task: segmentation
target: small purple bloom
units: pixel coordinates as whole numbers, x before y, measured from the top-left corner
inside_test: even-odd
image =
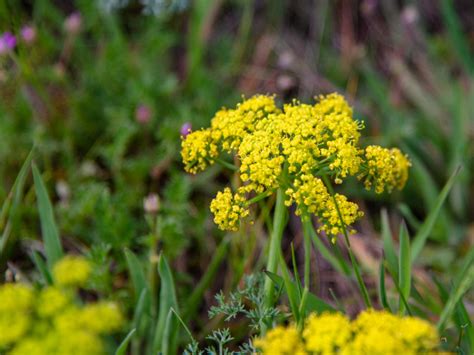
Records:
[[[0,54],[4,54],[8,52],[13,49],[16,45],[16,39],[14,35],[10,32],[4,32],[0,37]]]
[[[24,26],[21,30],[21,37],[25,43],[29,44],[33,42],[36,38],[36,30],[34,27],[30,26]]]
[[[138,123],[144,124],[148,123],[151,120],[152,114],[151,108],[147,105],[141,104],[136,108],[135,113],[135,118]]]
[[[182,125],[180,130],[181,136],[186,137],[190,132],[191,134],[192,126],[190,122],[187,122]]]
[[[74,12],[65,19],[64,24],[65,31],[71,34],[75,34],[79,32],[82,26],[82,17],[80,13],[78,12]]]
[[[160,205],[160,203],[159,198],[157,194],[152,193],[145,197],[143,201],[143,206],[146,213],[151,214],[155,214],[159,211]]]

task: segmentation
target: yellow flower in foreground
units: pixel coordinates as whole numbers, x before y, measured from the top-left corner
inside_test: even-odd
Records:
[[[0,349],[5,346],[19,340],[27,332],[31,322],[30,321],[31,314],[33,310],[34,296],[34,291],[30,287],[20,284],[8,283],[0,286]]]
[[[296,328],[292,325],[288,327],[279,326],[269,331],[265,337],[255,341],[255,345],[265,354],[288,354],[349,355],[407,355],[440,354],[437,350],[439,345],[439,336],[434,326],[424,320],[413,317],[403,317],[383,311],[377,311],[369,309],[363,312],[352,322],[345,315],[338,313],[332,313],[312,314],[307,317],[302,334],[298,334]]]
[[[86,305],[81,312],[79,322],[86,329],[98,334],[110,333],[119,330],[122,326],[124,322],[124,319],[120,310],[116,304],[111,302],[100,302],[92,304]]]
[[[76,256],[66,256],[56,263],[53,268],[53,275],[55,283],[60,286],[75,286],[79,287],[85,285],[92,271],[92,267],[89,261],[82,257]]]
[[[368,310],[361,313],[353,323],[354,340],[344,349],[343,354],[361,355],[366,354],[380,355],[391,354],[423,354],[435,350],[438,343],[439,337],[435,328],[429,323],[418,318],[410,317],[402,317],[383,311]]]
[[[346,316],[339,313],[324,313],[320,315],[312,314],[306,319],[304,331],[302,333],[305,344],[306,350],[319,354],[329,355],[338,353],[340,349],[344,347],[351,340],[351,326],[350,321]]]
[[[61,355],[65,354],[88,355],[101,355],[106,353],[102,336],[119,331],[124,323],[124,318],[118,306],[114,303],[106,301],[100,301],[83,305],[75,300],[74,289],[52,286],[37,290],[21,284],[6,284],[0,286],[0,354],[24,355],[28,354],[41,355]],[[63,285],[76,285],[84,281],[89,272],[85,272],[83,261],[76,257],[67,257],[58,263],[59,269],[55,269],[55,277],[61,274],[62,268],[69,264],[76,267],[74,277],[69,278],[67,282],[60,278]]]
[[[306,354],[304,347],[297,330],[294,325],[286,327],[279,326],[269,331],[264,338],[257,339],[254,341],[254,345],[261,350],[264,355],[301,355]]]

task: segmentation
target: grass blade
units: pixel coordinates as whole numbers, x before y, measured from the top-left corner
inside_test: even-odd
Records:
[[[299,315],[299,306],[301,299],[300,299],[297,285],[291,280],[289,271],[285,261],[282,254],[280,253],[280,264],[283,276],[283,279],[285,288],[293,315],[296,322],[298,323],[300,318]]]
[[[394,279],[398,279],[398,260],[392,238],[391,230],[390,228],[388,214],[384,208],[381,213],[381,223],[382,231],[381,231],[383,243],[384,256],[387,263],[387,267],[390,273]]]
[[[138,258],[133,252],[126,248],[124,251],[132,282],[134,290],[135,297],[137,302],[142,293],[144,289],[148,289],[146,280],[145,273]]]
[[[425,244],[429,236],[441,210],[442,206],[448,195],[454,183],[459,172],[461,167],[459,165],[451,175],[436,200],[434,208],[432,209],[420,228],[413,240],[412,244],[411,253],[411,261],[414,262],[419,255]]]
[[[33,251],[31,255],[31,257],[35,265],[37,270],[39,271],[43,278],[46,284],[51,285],[53,284],[53,282],[51,274],[48,269],[47,266],[42,257],[37,251]]]
[[[335,270],[344,275],[349,276],[352,274],[350,268],[347,264],[342,255],[338,256],[334,256],[332,252],[325,245],[315,231],[311,221],[303,221],[303,224],[307,225],[307,230],[308,230],[314,245],[315,249],[319,251],[324,258],[326,260],[333,266]]]
[[[127,350],[128,345],[131,340],[133,336],[136,331],[136,329],[135,328],[130,331],[121,343],[119,347],[117,349],[115,353],[115,355],[125,355]]]
[[[324,311],[328,311],[335,312],[336,310],[334,307],[327,303],[323,300],[312,293],[308,291],[305,305],[302,310],[307,313],[314,312],[320,313]],[[266,274],[275,284],[278,288],[285,287],[285,282],[283,278],[277,274],[271,273],[267,271]],[[292,289],[296,289],[294,282],[290,281]]]
[[[443,310],[441,313],[440,318],[437,325],[439,330],[443,330],[446,322],[450,319],[454,311],[457,304],[461,301],[464,294],[473,286],[474,282],[474,249],[471,249],[470,253],[467,255],[462,267],[461,271],[455,281],[451,292]]]
[[[385,266],[384,268],[385,259],[382,259],[379,270],[379,283],[378,287],[379,291],[379,299],[381,304],[384,308],[385,309],[391,312],[390,306],[389,305],[387,296],[386,292],[385,279]]]
[[[23,194],[23,189],[33,156],[33,149],[27,157],[21,168],[9,193],[9,194],[3,204],[0,214],[0,230],[3,230],[0,242],[0,269],[3,269],[3,267],[6,262],[8,253],[9,245],[11,245],[11,237],[12,225],[14,225],[18,214],[18,210]]]
[[[38,169],[34,163],[33,163],[32,167],[34,182],[37,198],[37,204],[40,218],[42,234],[47,262],[50,271],[55,263],[62,258],[63,254],[59,233],[55,220],[53,208],[42,178]]]
[[[175,289],[173,278],[169,265],[165,257],[161,254],[158,266],[158,271],[161,280],[159,310],[159,315],[157,325],[156,323],[155,335],[153,343],[153,352],[156,353],[162,350],[165,354],[176,352],[176,345],[177,323],[171,319],[168,321],[169,315],[171,308],[178,312],[178,306]],[[164,352],[164,349],[169,349],[169,352]],[[172,324],[168,322],[174,322]]]
[[[400,291],[405,300],[408,301],[410,293],[411,287],[411,269],[410,246],[410,242],[408,232],[405,223],[403,222],[400,229],[399,240],[400,238],[399,255],[400,259],[399,268],[399,279]],[[405,304],[400,299],[399,310],[400,314],[404,314],[405,310]]]

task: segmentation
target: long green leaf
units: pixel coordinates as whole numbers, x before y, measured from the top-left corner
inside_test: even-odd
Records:
[[[37,270],[39,271],[43,278],[45,283],[49,285],[53,284],[53,280],[51,274],[48,269],[47,266],[42,257],[37,251],[33,251],[31,255],[31,257],[35,265]]]
[[[458,276],[455,280],[452,291],[450,293],[449,297],[441,314],[437,325],[439,330],[443,330],[446,322],[450,319],[457,304],[457,303],[461,301],[463,296],[474,284],[474,247],[466,257],[461,270]]]
[[[457,167],[451,175],[436,200],[434,208],[432,209],[420,228],[413,240],[411,250],[411,259],[412,263],[416,260],[424,246],[426,241],[429,236],[436,221],[440,212],[444,202],[450,191],[455,181],[461,167]]]
[[[300,318],[299,311],[299,306],[301,299],[299,295],[298,287],[295,282],[292,281],[288,268],[282,254],[280,253],[280,265],[282,272],[284,284],[285,288],[293,315],[294,319],[298,323]]]
[[[327,303],[323,300],[312,293],[308,291],[307,295],[307,299],[305,307],[303,308],[307,313],[314,312],[320,313],[326,311],[336,312],[336,310],[334,307]],[[284,279],[280,276],[276,274],[265,271],[266,274],[278,288],[286,286],[285,285]],[[293,281],[289,281],[293,284],[292,288],[295,289],[296,285]]]
[[[3,230],[0,242],[0,269],[2,269],[7,259],[8,251],[9,247],[12,243],[11,239],[12,233],[12,228],[17,219],[19,206],[22,198],[24,185],[27,177],[33,156],[33,149],[27,157],[23,164],[7,197],[2,206],[2,209],[0,213],[0,230]]]
[[[394,279],[398,279],[398,260],[393,242],[392,235],[389,223],[388,213],[384,208],[381,213],[381,225],[382,229],[381,233],[382,237],[384,254],[387,264],[387,268]]]
[[[142,266],[140,261],[136,255],[129,249],[125,249],[124,251],[128,267],[134,290],[135,297],[135,301],[139,301],[138,300],[144,289],[148,289],[145,273]]]
[[[306,220],[308,221],[303,221],[303,224],[307,224],[307,230],[309,231],[313,243],[315,248],[320,252],[324,259],[328,261],[338,272],[344,275],[349,276],[351,275],[351,270],[344,259],[341,254],[339,258],[337,254],[335,255],[331,252],[321,240],[315,231],[313,226],[310,220]]]
[[[37,204],[39,212],[41,225],[42,235],[48,267],[51,271],[53,266],[63,255],[63,251],[58,230],[55,219],[52,205],[42,178],[38,169],[33,162],[32,168],[35,187],[37,198]]]
[[[388,301],[387,294],[386,295],[385,276],[385,269],[384,265],[385,259],[382,259],[379,270],[379,282],[378,286],[379,294],[379,298],[380,302],[384,308],[385,309],[389,311],[391,311]]]
[[[176,321],[170,320],[174,324],[167,324],[168,315],[171,309],[174,309],[178,313],[178,306],[174,283],[171,271],[165,257],[161,254],[158,266],[158,271],[161,280],[159,310],[159,314],[158,321],[156,325],[155,334],[153,344],[153,349],[154,353],[168,349],[170,354],[175,353],[176,345],[177,324]],[[168,332],[171,336],[165,336]]]
[[[400,290],[404,298],[404,299],[408,301],[410,293],[411,287],[411,269],[410,246],[410,242],[408,232],[405,223],[402,223],[400,230],[399,237],[400,241],[399,252],[400,261],[399,266],[399,280]],[[405,311],[405,306],[401,299],[400,302],[399,307],[399,311],[402,315]]]
[[[134,329],[131,330],[123,340],[120,345],[117,349],[115,353],[115,355],[125,355],[127,350],[128,345],[130,342],[133,336],[136,331],[135,327]]]

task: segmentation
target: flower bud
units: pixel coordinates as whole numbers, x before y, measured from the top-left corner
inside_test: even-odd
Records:
[[[190,132],[191,134],[192,128],[192,124],[190,122],[186,122],[181,126],[180,131],[181,136],[186,137]]]

